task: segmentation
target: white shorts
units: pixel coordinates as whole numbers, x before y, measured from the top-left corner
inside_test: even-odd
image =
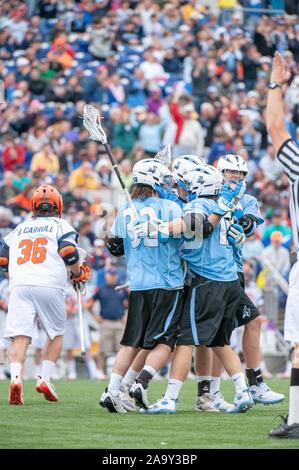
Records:
[[[289,281],[289,291],[286,306],[285,316],[284,331],[284,340],[295,343],[299,343],[299,260],[293,266],[290,272]]]
[[[37,319],[39,317],[40,322],[50,339],[54,339],[57,336],[63,335],[65,331],[66,321],[66,307],[65,294],[64,290],[50,287],[38,286],[17,286],[12,289],[9,299],[8,311],[4,336],[10,338],[17,336],[27,336],[31,338],[38,338]]]
[[[66,328],[65,333],[63,340],[63,349],[66,350],[80,348],[80,334],[79,319],[79,315],[71,315],[67,320]],[[86,349],[89,349],[91,344],[89,330],[87,322],[83,314],[83,320],[84,336]]]

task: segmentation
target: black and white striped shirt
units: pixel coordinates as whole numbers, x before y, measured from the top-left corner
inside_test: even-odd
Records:
[[[279,150],[277,156],[278,159],[281,163],[289,179],[291,188],[290,207],[290,214],[291,218],[294,241],[296,251],[299,251],[299,148],[296,144],[292,139],[287,139],[283,144]]]

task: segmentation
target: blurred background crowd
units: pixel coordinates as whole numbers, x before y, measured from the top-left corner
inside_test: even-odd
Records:
[[[269,321],[281,326],[285,295],[265,265],[264,260],[269,260],[286,279],[289,271],[292,240],[288,208],[289,200],[288,182],[269,142],[265,125],[265,108],[272,56],[276,49],[282,53],[291,72],[291,83],[285,95],[286,125],[293,139],[299,144],[299,29],[297,0],[189,0],[143,0],[135,1],[107,0],[26,0],[0,1],[0,78],[3,84],[0,91],[0,235],[4,236],[30,212],[30,199],[35,186],[44,182],[55,185],[63,195],[65,215],[81,235],[79,245],[87,251],[93,272],[93,286],[101,289],[126,282],[126,271],[123,259],[111,259],[104,246],[103,236],[115,213],[121,191],[103,147],[89,139],[81,118],[84,105],[89,102],[100,108],[113,153],[128,188],[132,185],[131,167],[141,158],[154,156],[165,144],[172,144],[173,158],[183,154],[198,154],[214,165],[224,153],[237,153],[246,160],[249,168],[247,187],[249,193],[258,198],[265,222],[256,235],[246,242],[244,254],[248,292],[264,311]],[[121,308],[115,319],[113,312],[107,313],[108,320],[123,320],[124,312]]]

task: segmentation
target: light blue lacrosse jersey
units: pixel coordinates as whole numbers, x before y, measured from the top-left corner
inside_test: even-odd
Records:
[[[130,289],[136,291],[140,290],[159,289],[175,289],[183,287],[183,273],[179,251],[179,247],[182,242],[182,238],[178,237],[174,238],[170,237],[167,243],[163,244],[158,238],[152,239],[147,238],[141,239],[132,237],[132,231],[135,218],[133,210],[127,205],[121,207],[115,220],[111,231],[114,235],[123,238],[124,242],[124,247],[129,279]],[[143,220],[150,219],[148,220],[160,219],[164,221],[169,221],[181,217],[182,212],[179,206],[172,201],[154,197],[150,197],[145,200],[135,199],[134,204],[139,216]]]
[[[216,225],[213,232],[208,238],[202,239],[202,237],[196,235],[188,241],[185,239],[182,257],[186,260],[188,267],[188,274],[193,273],[200,275],[212,280],[225,282],[237,280],[237,267],[233,255],[233,250],[227,239],[227,231],[231,222],[222,218],[219,224]],[[188,214],[195,213],[203,214],[209,217],[213,212],[214,200],[206,198],[199,198],[185,205],[182,213],[187,216]]]
[[[239,203],[237,209],[241,209],[243,211],[243,215],[252,215],[257,218],[258,225],[263,224],[264,220],[261,214],[257,199],[253,195],[245,194]],[[233,246],[234,259],[237,265],[238,272],[243,272],[243,245],[239,247]],[[253,231],[252,235],[255,232]]]

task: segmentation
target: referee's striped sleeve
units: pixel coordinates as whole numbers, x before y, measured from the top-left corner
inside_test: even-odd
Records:
[[[299,179],[299,148],[297,144],[291,139],[287,139],[282,145],[277,153],[277,157],[284,169],[284,170],[291,182],[293,182]]]

